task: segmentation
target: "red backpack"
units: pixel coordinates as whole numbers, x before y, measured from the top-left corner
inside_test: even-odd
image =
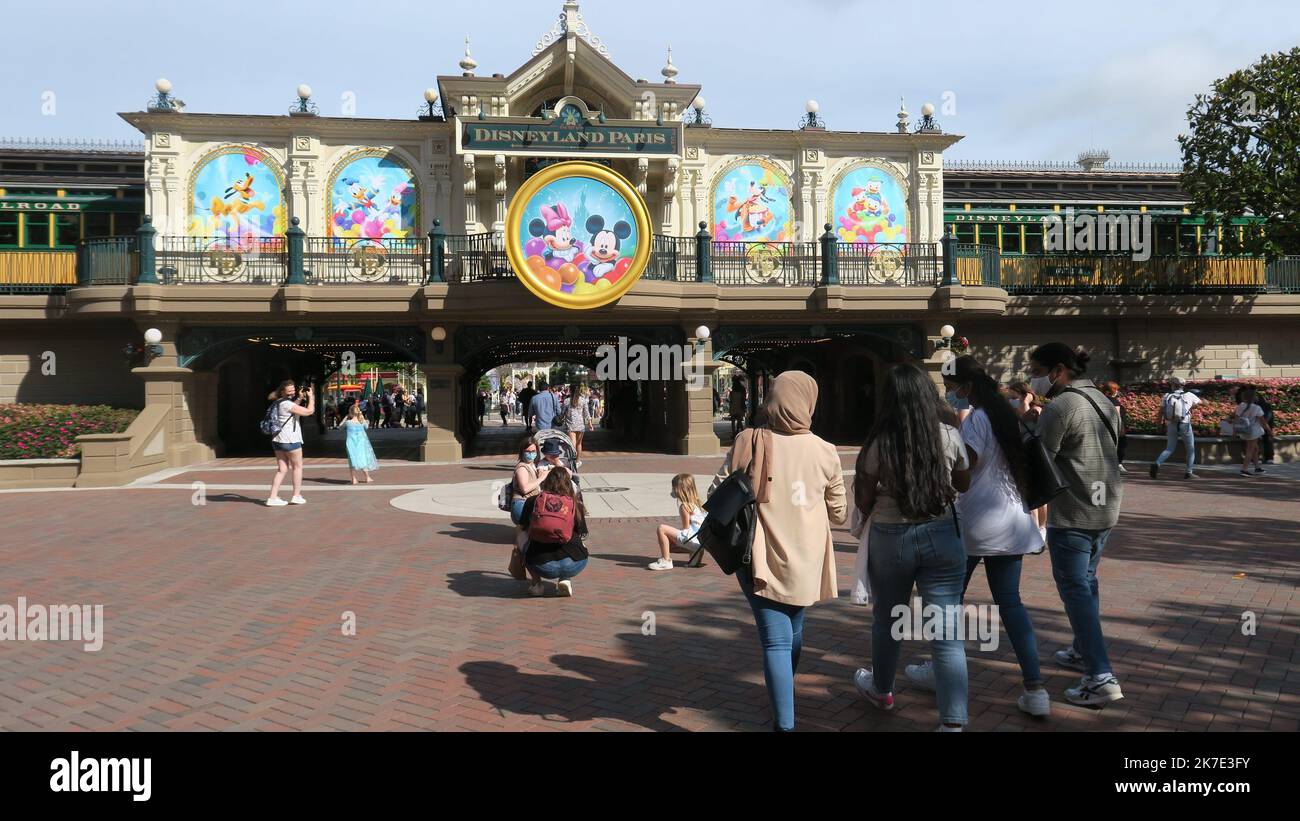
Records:
[[[575,498],[543,492],[536,497],[533,507],[529,528],[529,539],[535,541],[549,543],[567,543],[573,536],[575,520]]]

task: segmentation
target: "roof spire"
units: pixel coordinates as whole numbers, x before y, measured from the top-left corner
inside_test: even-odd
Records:
[[[465,38],[465,53],[459,64],[463,71],[467,75],[472,75],[478,64],[471,55],[470,50],[470,39],[467,35]]]
[[[675,78],[678,73],[678,68],[672,63],[672,47],[668,45],[667,54],[667,62],[661,70],[661,74],[665,79],[665,83],[675,83]]]

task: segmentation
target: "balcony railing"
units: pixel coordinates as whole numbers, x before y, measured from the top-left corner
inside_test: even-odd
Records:
[[[1000,287],[1013,294],[1136,294],[1300,292],[1300,257],[1285,257],[1266,264],[1262,258],[1199,256],[1156,257],[1143,261],[1115,255],[1003,255],[993,246],[956,243],[842,243],[828,233],[815,242],[715,242],[704,231],[693,237],[654,236],[645,280],[712,283],[724,287],[941,287],[948,283],[971,287]],[[79,248],[74,282],[85,285],[190,284],[422,285],[433,283],[471,284],[515,277],[501,233],[446,235],[436,230],[427,236],[378,240],[307,237],[293,227],[286,236],[247,239],[230,237],[158,237],[147,223],[136,236],[89,240]],[[13,257],[0,268],[0,289],[46,291],[67,287],[74,281],[66,271],[40,268],[57,264],[32,256],[15,275]]]
[[[309,285],[370,284],[422,285],[426,282],[428,241],[424,237],[410,238],[359,239],[307,237],[305,241],[304,262],[304,279]]]
[[[76,254],[70,250],[26,250],[0,251],[0,294],[21,294],[58,293],[76,285]]]
[[[841,285],[936,287],[941,284],[943,274],[942,258],[938,243],[841,243],[837,249],[839,279]]]
[[[156,274],[160,284],[239,284],[278,285],[282,283],[286,269],[286,241],[284,237],[240,237],[218,236],[188,237],[164,236],[155,239]]]
[[[768,285],[793,286],[816,286],[820,283],[817,244],[813,242],[745,242],[726,241],[711,243],[711,262],[714,280],[719,285],[738,285],[745,286]]]

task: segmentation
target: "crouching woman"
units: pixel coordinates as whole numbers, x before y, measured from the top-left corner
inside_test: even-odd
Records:
[[[573,481],[566,468],[553,468],[542,480],[538,494],[525,500],[520,517],[520,527],[528,533],[524,550],[526,567],[530,578],[529,593],[535,596],[545,595],[544,580],[554,582],[557,596],[573,596],[572,579],[582,572],[588,562],[588,554],[582,539],[588,532],[582,503],[575,497]]]

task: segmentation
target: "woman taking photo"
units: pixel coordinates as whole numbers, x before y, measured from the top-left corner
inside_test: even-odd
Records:
[[[305,407],[297,403],[297,390],[293,380],[286,380],[267,397],[275,406],[274,424],[278,431],[272,436],[272,447],[277,460],[277,471],[273,479],[266,506],[284,506],[288,504],[305,504],[306,500],[301,495],[303,461],[301,423],[301,417],[311,417],[315,413],[314,397],[309,385],[302,390],[308,401]],[[292,469],[292,498],[288,503],[279,498],[279,490],[286,473]]]
[[[831,524],[844,524],[848,514],[841,465],[835,447],[810,432],[819,387],[811,375],[789,370],[774,379],[766,403],[767,427],[742,430],[710,487],[710,494],[735,470],[749,470],[757,499],[758,524],[753,542],[751,564],[736,571],[737,580],[753,611],[763,652],[764,676],[777,732],[794,730],[794,679],[800,657],[805,607],[837,596]]]
[[[873,597],[872,669],[858,669],[853,680],[860,694],[879,709],[891,710],[894,702],[892,693],[902,641],[894,636],[895,608],[910,610],[913,586],[919,588],[924,607],[937,606],[947,615],[960,607],[968,561],[958,532],[954,503],[958,493],[970,488],[970,474],[965,447],[956,429],[940,422],[942,408],[937,389],[930,377],[910,364],[892,366],[884,386],[880,415],[858,457],[854,485],[856,503],[863,519],[874,514],[869,537],[868,576]],[[942,731],[960,731],[968,719],[968,686],[964,645],[956,634],[934,640],[935,678]]]
[[[1023,501],[1028,479],[1027,455],[1016,414],[1001,395],[997,384],[972,356],[960,356],[954,362],[954,372],[944,378],[946,388],[957,397],[968,400],[971,410],[960,429],[971,471],[970,486],[956,501],[967,558],[963,596],[978,565],[983,561],[990,590],[1019,662],[1025,689],[1018,702],[1019,709],[1036,717],[1050,714],[1050,701],[1039,666],[1037,643],[1029,613],[1019,597],[1022,556],[1044,549],[1033,515],[1025,510]],[[935,679],[932,663],[906,667],[908,679],[933,691]]]
[[[525,564],[530,580],[529,592],[534,596],[543,596],[545,592],[543,580],[555,582],[557,596],[573,597],[572,579],[586,568],[589,556],[583,541],[588,532],[583,504],[575,497],[573,480],[567,469],[559,467],[550,471],[541,482],[539,493],[525,501],[521,514],[521,528],[529,533],[525,553]],[[541,530],[564,530],[566,538],[548,538],[541,535]],[[539,502],[544,506],[537,510]]]
[[[1047,535],[1054,579],[1074,635],[1072,646],[1055,652],[1056,663],[1085,673],[1079,686],[1065,690],[1066,699],[1079,706],[1098,707],[1123,698],[1120,685],[1112,670],[1100,621],[1097,570],[1108,536],[1119,519],[1123,487],[1117,459],[1119,420],[1117,411],[1091,380],[1082,377],[1091,358],[1087,352],[1055,341],[1038,347],[1029,355],[1033,392],[1051,400],[1041,413],[1036,431],[1069,487],[1050,504]]]

